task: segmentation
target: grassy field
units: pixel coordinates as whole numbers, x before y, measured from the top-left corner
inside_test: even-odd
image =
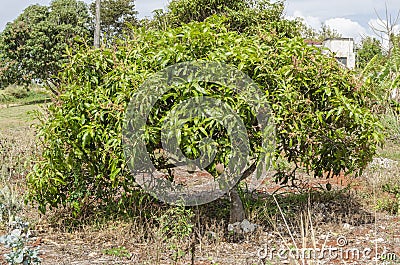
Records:
[[[41,109],[42,104],[32,104],[28,105],[15,105],[7,107],[6,106],[0,107],[0,130],[6,130],[13,129],[21,127],[28,126],[35,123],[33,112]]]
[[[50,100],[48,93],[44,89],[40,87],[33,87],[28,91],[21,87],[14,86],[10,86],[4,90],[0,90],[0,130],[6,130],[20,127],[29,126],[36,122],[34,112],[41,109],[41,108],[45,102]]]

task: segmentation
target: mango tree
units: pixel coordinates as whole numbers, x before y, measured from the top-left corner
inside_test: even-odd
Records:
[[[358,173],[371,161],[380,140],[380,124],[365,105],[363,100],[367,93],[351,73],[338,65],[335,59],[323,55],[319,49],[306,45],[301,38],[282,38],[261,28],[256,35],[244,35],[229,29],[224,18],[214,16],[202,22],[194,22],[164,31],[140,28],[135,30],[133,39],[119,43],[114,49],[104,48],[95,50],[83,48],[71,57],[60,77],[61,93],[48,108],[39,127],[40,145],[43,151],[29,176],[30,198],[38,202],[41,210],[45,211],[46,207],[72,206],[76,212],[82,211],[87,204],[121,201],[134,197],[137,190],[136,176],[130,174],[123,151],[122,130],[128,104],[143,82],[159,71],[175,64],[190,61],[217,62],[232,66],[243,72],[258,85],[275,118],[276,134],[274,155],[276,180],[283,184],[291,180],[299,168],[320,178],[326,171],[332,174],[347,173]],[[253,171],[252,165],[264,159],[256,115],[234,90],[225,86],[207,82],[191,82],[174,87],[157,101],[147,118],[144,130],[146,149],[154,166],[160,170],[167,169],[169,162],[160,158],[162,133],[160,129],[165,119],[176,103],[198,96],[213,97],[223,102],[243,121],[249,141],[250,151],[248,169]],[[217,120],[201,117],[188,121],[181,131],[181,149],[187,157],[194,159],[199,156],[201,139],[208,137],[215,141],[215,157],[205,169],[217,178],[222,165],[227,169],[232,150],[228,133]],[[240,179],[247,178],[249,171],[244,171]],[[243,214],[235,214],[239,219],[244,218]]]

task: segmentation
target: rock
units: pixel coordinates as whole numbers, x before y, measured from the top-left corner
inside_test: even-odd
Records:
[[[237,233],[241,233],[240,224],[240,222],[236,222],[232,224],[228,224],[228,231],[231,232]]]
[[[250,222],[246,219],[244,220],[243,220],[240,226],[242,231],[245,233],[252,233],[256,230],[257,226],[257,225]]]
[[[240,233],[254,233],[258,226],[257,224],[252,223],[246,219],[245,219],[241,222],[237,222],[232,224],[228,224],[228,230],[229,232]]]
[[[350,224],[346,223],[344,223],[343,226],[344,229],[349,230],[352,228]]]

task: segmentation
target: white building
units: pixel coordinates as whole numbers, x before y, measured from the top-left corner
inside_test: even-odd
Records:
[[[335,38],[333,39],[327,39],[323,41],[322,46],[329,49],[334,55],[337,60],[348,68],[350,69],[354,69],[356,64],[356,55],[354,51],[354,40],[351,38]],[[326,52],[330,52],[328,51],[323,51]]]

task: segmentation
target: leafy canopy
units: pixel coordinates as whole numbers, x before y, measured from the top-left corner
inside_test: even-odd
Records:
[[[160,29],[168,27],[177,27],[187,23],[195,21],[200,22],[213,15],[218,15],[226,17],[225,25],[231,30],[237,31],[241,33],[253,34],[257,32],[259,28],[268,31],[281,37],[291,37],[298,36],[300,24],[298,20],[291,21],[284,18],[284,1],[277,1],[273,3],[268,0],[261,0],[259,1],[251,0],[174,0],[169,3],[166,13],[159,11],[155,12],[155,19],[149,24]]]

